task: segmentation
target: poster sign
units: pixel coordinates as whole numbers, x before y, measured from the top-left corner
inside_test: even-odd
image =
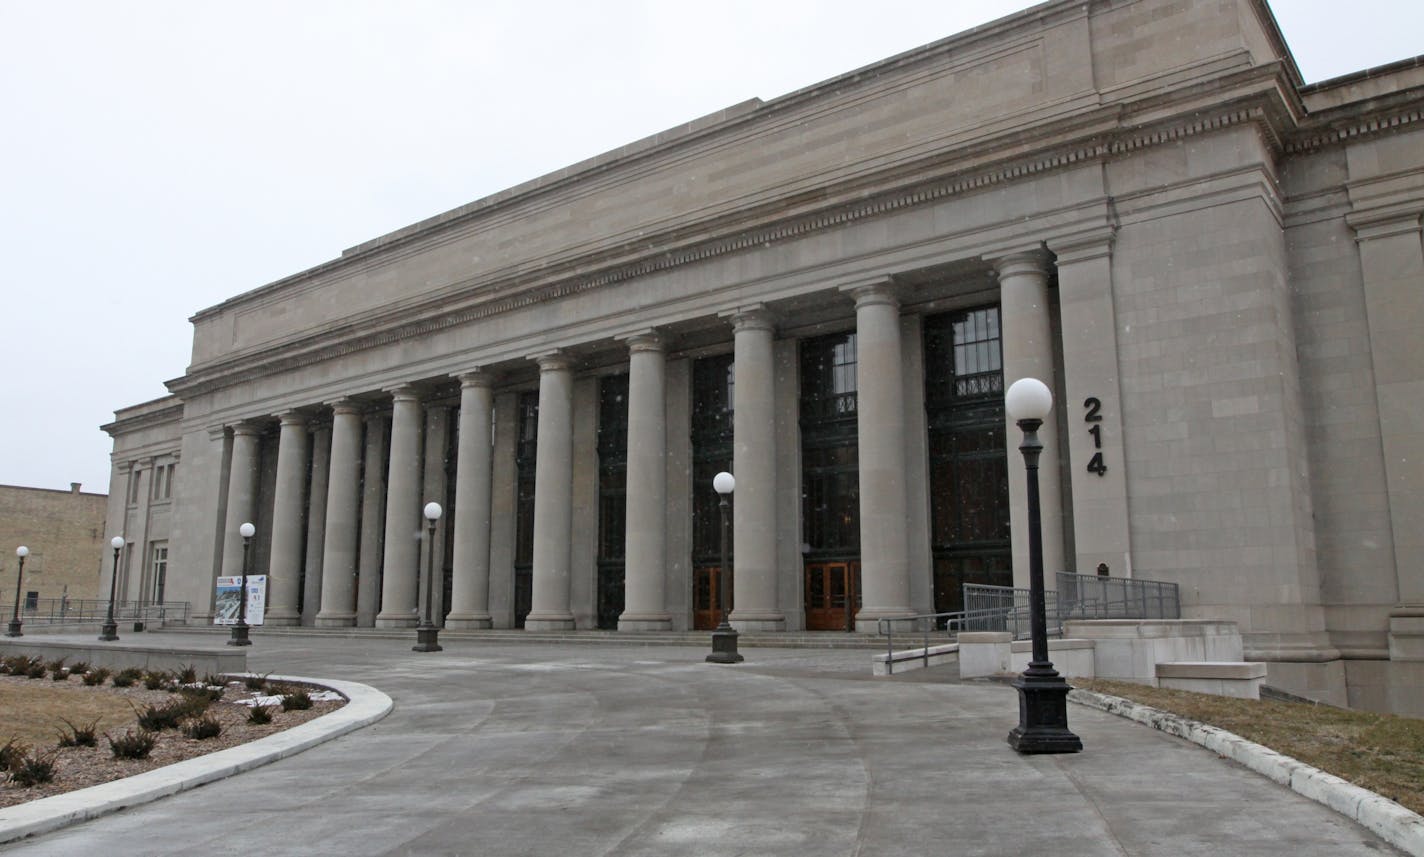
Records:
[[[239,603],[242,578],[237,576],[225,577],[220,575],[216,580],[216,594],[214,620],[214,625],[232,625],[237,623],[239,615]],[[248,575],[247,580],[247,594],[246,621],[248,625],[263,625],[267,579],[266,575]]]

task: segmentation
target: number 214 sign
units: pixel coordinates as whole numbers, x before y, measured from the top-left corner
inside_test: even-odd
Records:
[[[1087,465],[1086,470],[1101,477],[1105,475],[1107,468],[1103,458],[1102,447],[1102,428],[1101,401],[1095,397],[1088,397],[1084,402],[1085,410],[1084,421],[1089,424],[1088,432],[1092,437],[1095,451]]]

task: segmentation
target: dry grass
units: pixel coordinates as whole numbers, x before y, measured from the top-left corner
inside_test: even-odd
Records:
[[[1073,686],[1117,696],[1227,730],[1382,795],[1424,815],[1424,719],[1378,714],[1303,703],[1239,699],[1111,681],[1074,679]]]
[[[261,738],[322,715],[341,706],[345,702],[321,702],[306,711],[283,711],[275,705],[271,724],[252,724],[246,719],[250,709],[237,700],[253,695],[238,681],[227,686],[223,698],[207,710],[222,726],[219,736],[198,741],[174,729],[163,729],[149,758],[137,760],[115,759],[106,739],[100,735],[97,747],[66,747],[57,749],[54,782],[22,788],[0,772],[0,808],[125,777]],[[137,711],[149,705],[163,705],[175,697],[167,690],[148,690],[141,684],[126,688],[84,686],[77,677],[58,682],[0,675],[0,747],[12,738],[38,752],[55,751],[61,729],[67,732],[66,719],[82,728],[97,719],[99,732],[119,737],[129,730],[137,730]]]

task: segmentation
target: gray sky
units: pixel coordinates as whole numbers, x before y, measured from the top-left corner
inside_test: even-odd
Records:
[[[344,248],[750,97],[772,98],[1027,7],[1023,0],[876,0],[724,0],[718,3],[381,0],[198,2],[0,0],[0,395],[0,483],[62,489],[77,480],[89,491],[107,491],[109,438],[98,429],[116,409],[162,396],[189,363],[193,312],[339,255]],[[1415,0],[1275,0],[1272,6],[1308,82],[1424,53],[1424,5]]]

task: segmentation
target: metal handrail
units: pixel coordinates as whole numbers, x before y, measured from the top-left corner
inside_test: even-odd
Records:
[[[77,599],[62,597],[30,600],[26,599],[21,602],[20,617],[23,623],[42,626],[92,624],[107,621],[109,603],[107,599]],[[192,606],[186,601],[161,602],[139,601],[115,601],[113,615],[116,622],[136,621],[163,626],[170,624],[188,624]],[[0,605],[0,616],[11,616],[15,605],[11,602]]]

